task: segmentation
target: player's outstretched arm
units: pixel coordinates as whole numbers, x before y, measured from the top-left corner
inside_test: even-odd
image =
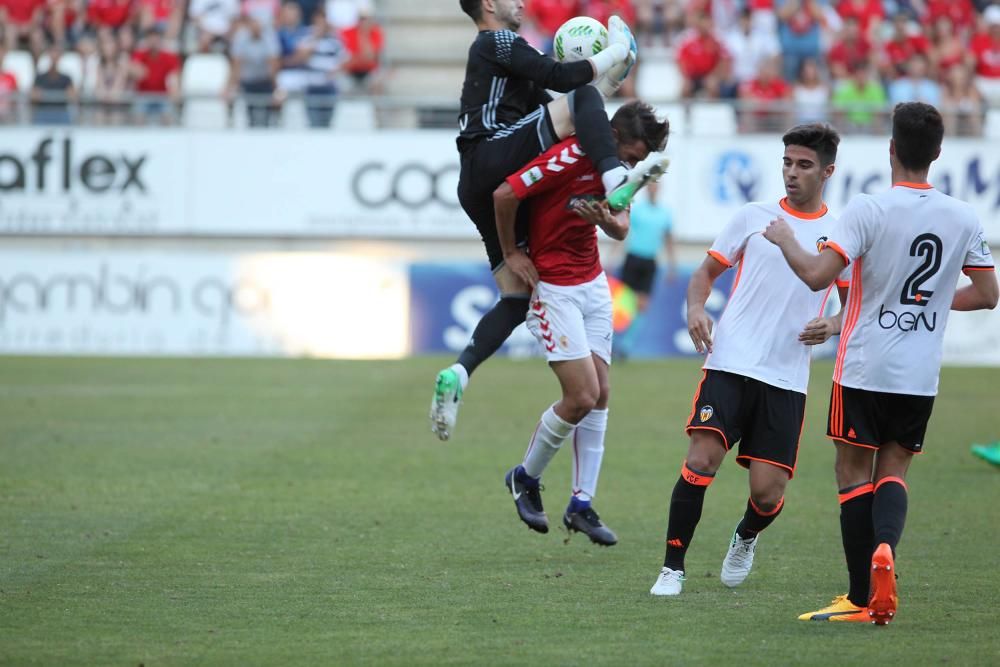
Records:
[[[550,57],[541,53],[531,46],[522,37],[516,37],[510,46],[509,52],[501,49],[500,61],[513,77],[532,81],[543,88],[560,92],[568,92],[593,81],[596,77],[595,68],[590,60],[561,63]],[[601,73],[608,70],[617,62],[621,62],[627,55],[627,49],[616,49],[615,54],[621,55],[621,59],[607,64]],[[613,56],[609,54],[602,60],[613,60]],[[503,59],[505,55],[509,58],[505,63]],[[594,58],[602,55],[603,51]]]
[[[779,217],[771,222],[763,233],[763,237],[779,247],[793,272],[808,286],[815,291],[825,289],[831,285],[847,263],[840,254],[829,248],[825,248],[818,256],[808,252],[799,244],[792,229],[785,220]]]
[[[966,311],[985,309],[992,309],[997,306],[1000,293],[995,269],[990,268],[985,270],[974,270],[967,272],[972,283],[955,291],[951,310]]]
[[[717,278],[729,267],[716,259],[709,255],[692,275],[687,289],[687,317],[689,334],[698,353],[712,352],[712,334],[713,322],[706,312],[704,307],[711,293],[712,286]]]
[[[517,276],[531,286],[532,290],[537,285],[539,278],[537,271],[533,264],[524,251],[517,247],[515,230],[516,222],[516,216],[520,202],[513,189],[508,183],[504,182],[495,190],[493,194],[496,224],[500,246],[503,253],[505,265]]]

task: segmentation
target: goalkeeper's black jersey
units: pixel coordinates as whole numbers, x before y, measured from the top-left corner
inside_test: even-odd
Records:
[[[512,30],[496,31],[480,31],[470,48],[460,104],[458,148],[463,151],[476,142],[511,126],[540,105],[551,101],[547,89],[565,93],[591,81],[594,72],[588,60],[562,64],[539,52]]]

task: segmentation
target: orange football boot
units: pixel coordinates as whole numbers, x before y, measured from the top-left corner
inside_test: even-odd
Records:
[[[871,594],[868,606],[868,612],[872,622],[878,625],[885,625],[892,621],[898,608],[898,599],[893,555],[890,546],[886,543],[882,543],[876,549],[872,557]]]

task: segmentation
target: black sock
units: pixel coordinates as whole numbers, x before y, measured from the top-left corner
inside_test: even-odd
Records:
[[[907,488],[904,481],[897,477],[887,477],[879,481],[875,487],[872,510],[872,514],[874,530],[874,542],[873,547],[883,543],[888,543],[894,555],[904,527],[907,512],[908,500]]]
[[[525,321],[530,299],[528,296],[504,296],[481,319],[474,330],[472,339],[456,360],[466,369],[470,376],[479,365],[498,350],[517,326]]]
[[[737,527],[736,531],[740,538],[745,539],[749,539],[754,537],[770,525],[777,517],[783,508],[784,501],[783,496],[776,507],[769,513],[762,513],[753,502],[752,499],[748,499],[747,506],[744,516]]]
[[[570,101],[576,134],[582,149],[601,174],[621,166],[610,124],[601,94],[594,86],[585,85],[572,91]]]
[[[714,474],[706,474],[689,468],[685,461],[681,475],[676,483],[672,493],[669,515],[664,566],[674,570],[683,570],[685,555],[701,517],[706,489],[714,478]]]
[[[869,599],[870,573],[871,559],[874,548],[874,532],[872,519],[873,485],[868,482],[839,490],[841,534],[848,570],[850,585],[848,599],[857,607],[866,607]]]

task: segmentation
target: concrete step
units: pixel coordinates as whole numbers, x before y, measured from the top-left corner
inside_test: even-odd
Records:
[[[464,63],[430,63],[426,64],[399,62],[392,67],[385,80],[385,91],[387,95],[454,99],[457,106],[465,73]]]
[[[450,21],[424,24],[399,21],[386,27],[385,55],[388,62],[393,63],[418,62],[455,62],[464,63],[469,47],[475,38],[476,32],[471,23]]]

